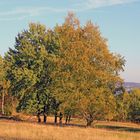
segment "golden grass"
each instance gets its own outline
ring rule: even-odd
[[[140,133],[124,132],[116,131],[112,131],[103,129],[89,128],[70,127],[64,127],[45,125],[40,125],[36,123],[17,122],[11,121],[1,120],[0,123],[0,140],[140,140]],[[130,123],[129,126],[131,125]]]

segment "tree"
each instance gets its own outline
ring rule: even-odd
[[[133,121],[139,120],[140,122],[140,89],[135,89],[131,92],[133,93],[128,94],[130,95],[130,103],[128,115],[128,118]]]
[[[16,39],[15,48],[10,50],[5,58],[9,63],[10,69],[8,69],[8,78],[11,82],[11,91],[19,100],[18,110],[21,111],[23,110],[29,113],[36,114],[40,123],[40,115],[44,114],[44,122],[46,122],[46,117],[49,111],[54,111],[55,117],[55,121],[56,123],[58,110],[60,110],[60,122],[62,122],[63,113],[68,117],[75,113],[81,114],[87,122],[89,127],[95,118],[101,119],[103,118],[112,119],[114,112],[112,111],[115,107],[114,99],[114,94],[116,84],[122,82],[122,80],[119,75],[119,72],[122,71],[125,62],[122,56],[110,52],[107,45],[107,40],[103,38],[99,30],[99,28],[89,21],[85,26],[81,26],[79,21],[73,13],[69,13],[65,21],[62,25],[57,25],[52,29],[46,30],[45,26],[38,24],[30,24],[29,29],[19,33]]]
[[[52,78],[51,80],[50,74],[53,68],[53,61],[54,54],[53,54],[55,46],[51,44],[50,40],[50,36],[51,32],[46,30],[45,26],[38,24],[31,23],[28,30],[24,30],[23,32],[19,33],[17,37],[16,38],[15,47],[14,49],[10,49],[6,56],[5,57],[10,66],[10,68],[8,71],[8,78],[11,82],[12,83],[10,88],[13,95],[17,97],[19,101],[19,104],[17,108],[18,111],[24,111],[28,113],[36,114],[38,118],[38,122],[40,122],[41,121],[40,116],[42,113],[44,116],[44,121],[46,124],[46,118],[49,111],[51,94],[49,90],[49,86],[51,83]]]
[[[6,114],[4,104],[5,106],[5,96],[8,95],[8,91],[10,84],[10,82],[6,80],[6,73],[7,67],[4,59],[0,56],[0,86],[1,100],[1,111],[2,115]]]
[[[131,98],[130,100],[130,94],[126,92],[124,92],[115,96],[116,100],[116,116],[114,118],[115,120],[120,121],[126,121],[128,118],[128,116],[130,108],[130,102]]]
[[[4,68],[3,59],[0,55],[0,88],[2,100],[1,101],[1,111],[3,115],[4,113],[4,92],[3,87],[4,73]]]
[[[113,94],[115,87],[118,82],[123,82],[119,76],[119,71],[123,70],[124,62],[124,58],[119,55],[114,54],[109,51],[107,45],[106,40],[102,37],[98,27],[89,22],[83,27],[80,26],[80,23],[73,13],[69,13],[69,14],[64,23],[64,24],[55,27],[54,32],[57,37],[59,44],[60,44],[57,62],[57,69],[55,73],[55,87],[54,91],[63,104],[71,105],[71,101],[76,103],[73,103],[79,105],[80,111],[87,122],[87,125],[91,125],[91,124],[95,118],[95,114],[99,114],[99,112],[104,111],[105,113],[105,108],[103,110],[103,106],[107,107],[109,111],[110,110],[107,104],[107,100],[111,102],[114,100]],[[68,100],[72,96],[76,98],[80,100]],[[106,99],[103,98],[107,95]],[[71,108],[69,105],[67,108]],[[101,100],[106,100],[106,102],[104,101]],[[83,105],[83,108],[80,106]]]
[[[77,106],[77,102],[78,100],[77,95],[76,97],[74,93],[73,95],[67,96],[67,97],[64,102],[60,105],[60,109],[63,113],[65,118],[65,124],[69,124],[71,120],[71,117],[79,113],[79,107]]]

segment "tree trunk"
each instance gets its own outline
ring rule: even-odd
[[[55,116],[54,123],[57,124],[57,112],[55,112]]]
[[[2,99],[1,106],[2,110],[2,114],[3,116],[5,112],[4,111],[4,101],[5,99],[4,92],[2,92]]]
[[[68,123],[70,123],[71,119],[71,115],[69,115],[68,119]]]
[[[37,98],[38,106],[37,104],[38,109],[37,113],[38,123],[42,122],[41,121],[40,114],[41,116],[39,105],[40,105],[40,101],[39,96],[37,93]]]
[[[66,115],[66,119],[65,124],[69,124],[71,119],[71,115]]]
[[[67,125],[68,119],[68,115],[66,115],[65,125],[66,123]]]
[[[63,115],[60,111],[59,120],[59,124],[62,125],[62,121]]]
[[[43,111],[44,119],[44,123],[48,122],[47,121],[47,116],[48,112],[47,114],[48,108],[45,104],[44,106],[44,113]]]
[[[90,127],[93,121],[91,120],[87,120],[87,127]]]
[[[48,122],[47,121],[47,115],[48,114],[44,113],[44,123]]]
[[[93,122],[93,118],[92,115],[89,115],[86,119],[87,123],[87,127],[90,127]]]
[[[37,114],[38,122],[39,124],[41,122],[40,113]]]

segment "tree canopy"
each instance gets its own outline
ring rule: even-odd
[[[41,120],[40,116],[44,115],[44,121],[46,123],[47,115],[52,112],[55,116],[55,123],[59,112],[60,122],[64,114],[67,119],[74,115],[82,116],[86,121],[88,126],[90,126],[94,119],[98,119],[103,120],[103,119],[110,120],[116,116],[116,108],[122,106],[117,101],[123,99],[114,95],[117,85],[123,82],[119,74],[123,70],[125,63],[124,57],[119,54],[110,52],[106,39],[102,35],[98,26],[89,21],[85,25],[81,25],[80,22],[73,13],[69,13],[62,25],[57,25],[52,29],[47,28],[43,25],[39,23],[30,23],[28,28],[17,35],[13,49],[10,48],[4,58],[4,60],[8,66],[5,78],[10,81],[10,86],[9,90],[12,96],[16,97],[18,101],[17,109],[18,113],[22,111],[29,114],[37,115],[39,123]],[[2,63],[3,58],[0,58],[0,63]],[[2,70],[0,72],[0,77],[2,77]]]

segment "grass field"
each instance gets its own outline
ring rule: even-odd
[[[89,128],[81,127],[69,126],[65,126],[59,127],[61,126],[46,125],[34,123],[23,122],[19,122],[8,120],[0,120],[0,140],[140,140],[140,126],[136,124],[128,123],[107,122],[98,122],[95,126],[99,128]]]

